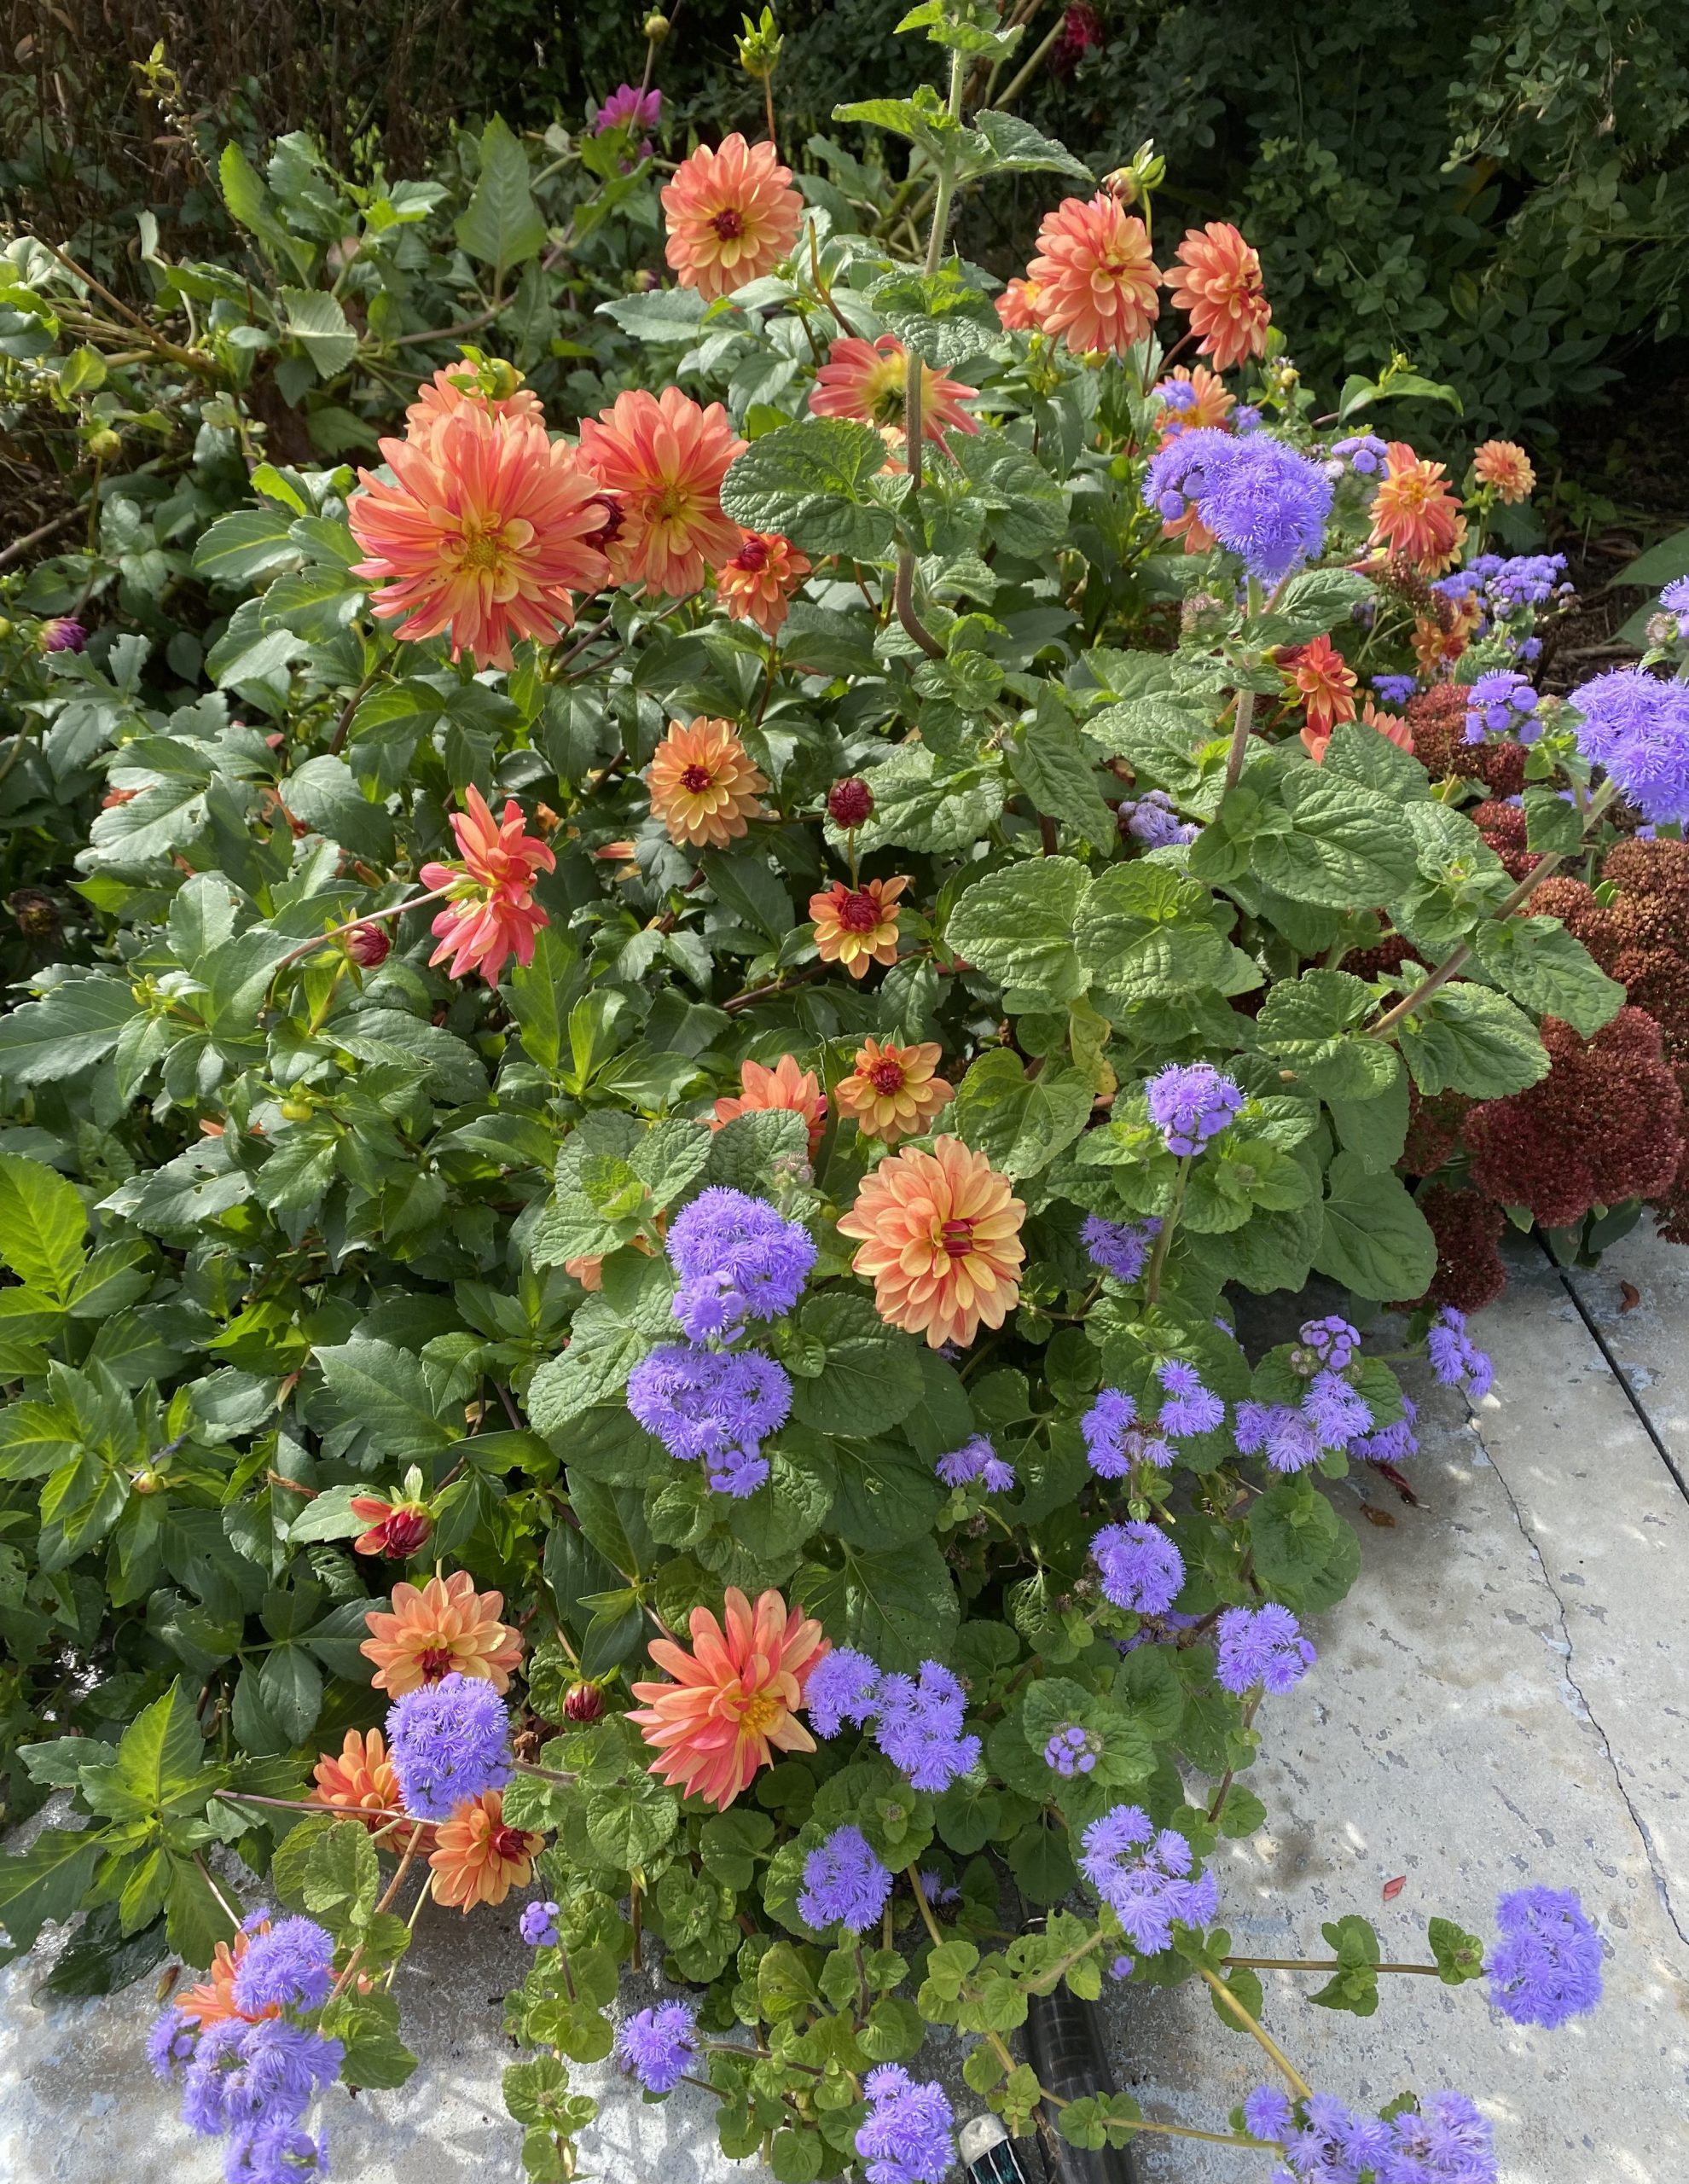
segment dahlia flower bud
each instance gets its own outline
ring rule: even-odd
[[[61,929],[60,911],[53,896],[44,889],[28,886],[16,890],[5,900],[22,934],[31,938],[44,939],[55,936]]]
[[[84,625],[73,617],[63,616],[47,619],[42,624],[37,637],[39,648],[44,654],[62,651],[81,652],[85,647],[88,633]]]
[[[745,33],[736,42],[738,56],[742,69],[755,80],[765,80],[772,75],[784,43],[770,9],[765,6],[759,20],[753,25],[748,16],[742,18],[746,25]]]
[[[866,823],[875,808],[875,800],[868,784],[860,777],[851,776],[835,782],[828,791],[827,800],[827,810],[834,823],[842,829],[853,830]]]
[[[346,951],[353,961],[363,968],[374,970],[385,962],[391,951],[392,943],[389,932],[382,926],[373,923],[354,926],[345,936]]]
[[[669,19],[660,12],[653,11],[647,15],[642,25],[642,33],[649,43],[654,45],[662,44],[669,36],[670,26]]]
[[[118,433],[107,427],[101,427],[90,433],[85,443],[88,453],[96,461],[102,463],[113,460],[122,453],[122,441]]]
[[[566,1720],[578,1725],[590,1724],[601,1717],[605,1711],[605,1702],[602,1691],[595,1683],[578,1681],[570,1687],[563,1701],[563,1714]]]
[[[131,1490],[136,1496],[149,1496],[160,1491],[165,1483],[162,1474],[153,1466],[146,1466],[136,1471],[131,1477]]]
[[[397,1561],[409,1560],[425,1545],[433,1529],[433,1518],[426,1505],[414,1502],[393,1503],[377,1496],[352,1496],[350,1502],[351,1513],[369,1527],[353,1541],[354,1552]]]

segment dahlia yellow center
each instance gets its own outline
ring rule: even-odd
[[[777,1726],[786,1710],[776,1697],[769,1693],[761,1693],[749,1699],[740,1714],[740,1726],[742,1732],[752,1734],[765,1734]]]
[[[459,548],[457,558],[461,567],[466,570],[496,570],[503,559],[504,542],[497,531],[472,531],[465,534]]]

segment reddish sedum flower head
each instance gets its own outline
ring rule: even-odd
[[[875,1281],[875,1307],[886,1323],[924,1336],[929,1347],[970,1344],[981,1324],[999,1327],[1017,1299],[1024,1250],[1019,1237],[1026,1210],[983,1153],[972,1153],[959,1137],[939,1137],[930,1153],[910,1146],[882,1162],[864,1181],[852,1209],[838,1223],[839,1234],[862,1240],[852,1269]]]
[[[469,407],[490,415],[525,419],[543,424],[543,408],[535,390],[519,385],[519,376],[508,364],[490,366],[487,376],[508,379],[511,391],[506,393],[488,392],[481,369],[473,363],[465,363],[442,368],[418,389],[417,398],[406,410],[406,437],[412,444],[424,444],[443,422]]]
[[[719,403],[704,409],[670,386],[659,397],[642,390],[624,392],[595,420],[584,420],[580,427],[581,455],[598,485],[607,491],[620,514],[606,549],[611,570],[620,582],[643,582],[653,593],[678,598],[699,590],[707,572],[736,553],[744,533],[722,511],[719,491],[726,471],[744,448]],[[601,505],[594,512],[599,531],[607,522]]]
[[[850,336],[835,340],[810,393],[809,406],[814,415],[844,418],[903,432],[908,360],[903,343],[887,333],[873,342]],[[979,427],[961,404],[978,392],[923,361],[921,367],[921,438],[939,443],[948,429],[974,434]]]
[[[547,646],[574,622],[573,593],[599,590],[610,575],[607,559],[589,543],[603,521],[595,482],[570,448],[550,440],[533,415],[496,415],[479,402],[467,402],[426,427],[420,439],[382,439],[380,449],[394,483],[360,470],[361,488],[347,503],[347,521],[364,556],[351,573],[383,581],[371,600],[377,617],[398,622],[398,635],[412,642],[445,634],[455,660],[467,652],[479,667],[511,668],[513,640],[527,637]]]
[[[1535,468],[1524,449],[1509,441],[1489,440],[1475,450],[1472,471],[1478,485],[1493,488],[1499,500],[1506,504],[1518,504],[1529,497],[1535,484]]]
[[[555,869],[555,856],[545,841],[526,835],[521,807],[508,799],[498,821],[473,784],[465,793],[466,811],[450,816],[461,857],[450,863],[427,863],[421,868],[421,882],[431,891],[450,886],[452,897],[433,920],[431,929],[440,944],[430,959],[431,966],[447,961],[449,976],[460,978],[478,968],[489,984],[494,984],[510,955],[525,967],[532,961],[537,934],[548,921],[533,903],[532,892],[538,874]]]
[[[1358,678],[1326,635],[1321,635],[1305,645],[1286,648],[1277,653],[1276,660],[1287,703],[1303,705],[1309,729],[1326,739],[1337,723],[1355,718],[1356,710],[1354,694]]]
[[[1189,229],[1175,251],[1177,268],[1168,276],[1173,302],[1187,315],[1201,353],[1211,356],[1221,372],[1263,353],[1272,311],[1265,299],[1258,254],[1230,224],[1210,223],[1204,228]]]
[[[785,1054],[772,1069],[752,1060],[741,1065],[741,1090],[738,1095],[724,1095],[715,1101],[711,1128],[715,1130],[743,1112],[781,1110],[798,1113],[804,1118],[811,1155],[819,1146],[827,1118],[827,1102],[815,1073],[802,1070],[793,1055]]]
[[[718,151],[702,145],[682,162],[660,194],[667,227],[666,258],[683,287],[695,288],[707,302],[731,293],[772,270],[792,253],[802,225],[803,201],[771,143],[750,144],[735,131],[724,139]]]
[[[839,882],[811,897],[809,907],[815,925],[817,950],[823,962],[841,962],[853,979],[863,979],[872,961],[890,967],[897,959],[898,910],[896,899],[909,884],[907,877],[900,876],[888,881],[871,880],[856,889]]]
[[[856,1056],[853,1072],[837,1085],[835,1094],[840,1111],[854,1118],[861,1133],[893,1146],[904,1137],[924,1134],[934,1117],[952,1096],[953,1086],[935,1074],[942,1050],[936,1042],[899,1046],[867,1037]]]
[[[846,832],[861,828],[871,817],[874,808],[874,800],[869,783],[859,777],[850,776],[835,782],[827,793],[827,806],[829,816],[836,826]]]
[[[739,551],[716,572],[717,595],[732,618],[751,620],[773,638],[787,619],[790,598],[812,571],[810,561],[780,533],[746,532]]]
[[[1370,543],[1404,559],[1423,573],[1434,576],[1448,569],[1456,559],[1466,532],[1466,520],[1457,497],[1445,479],[1445,465],[1419,458],[1408,443],[1388,444],[1385,475],[1374,494]]]
[[[477,1801],[462,1803],[437,1832],[437,1846],[430,1856],[434,1899],[444,1907],[459,1907],[465,1914],[479,1902],[496,1905],[503,1902],[512,1887],[525,1887],[531,1878],[533,1862],[545,1844],[543,1837],[505,1824],[501,1790],[488,1788]]]
[[[1024,278],[1015,278],[1009,281],[995,299],[995,307],[1004,330],[1011,332],[1031,330],[1039,325],[1036,311],[1037,290],[1033,283]]]
[[[729,722],[699,717],[687,726],[673,723],[645,772],[653,811],[676,845],[722,847],[746,834],[748,819],[767,816],[757,797],[769,784],[752,763]]]
[[[1125,356],[1152,327],[1157,316],[1161,273],[1152,259],[1148,234],[1141,218],[1127,213],[1113,196],[1103,191],[1089,201],[1070,198],[1045,217],[1037,235],[1037,253],[1028,266],[1028,279],[1036,288],[1036,315],[1043,331],[1062,339],[1077,355],[1101,351]]]

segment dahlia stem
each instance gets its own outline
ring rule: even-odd
[[[1255,692],[1241,689],[1237,692],[1234,725],[1224,777],[1224,788],[1228,792],[1237,786],[1244,767],[1253,717]]]
[[[1173,1234],[1176,1227],[1187,1184],[1192,1156],[1187,1155],[1181,1158],[1171,1203],[1157,1236],[1146,1275],[1146,1302],[1152,1305],[1158,1302],[1160,1285]]]
[[[194,1852],[194,1862],[212,1897],[229,1919],[232,1928],[238,1932],[242,1926],[241,1917],[230,1905],[219,1889],[201,1854]]]
[[[573,1786],[578,1780],[578,1774],[548,1769],[536,1763],[514,1760],[512,1763],[515,1772],[566,1786]]]
[[[1253,2015],[1209,1966],[1199,1966],[1199,1973],[1222,2006],[1230,2012],[1254,2038],[1283,2074],[1300,2100],[1311,2099],[1313,2089]]]
[[[1229,1955],[1221,1960],[1228,1967],[1330,1973],[1343,1968],[1339,1960],[1277,1960]],[[1381,1962],[1370,1967],[1377,1973],[1403,1973],[1441,1977],[1441,1967],[1435,1964]]]
[[[923,362],[912,346],[907,351],[904,428],[907,468],[912,487],[911,502],[919,521],[919,498],[922,473],[922,430]],[[943,659],[944,648],[920,621],[914,605],[914,552],[906,545],[899,547],[894,584],[893,602],[899,621],[906,632],[930,658]]]
[[[376,1906],[376,1916],[388,1909],[398,1892],[416,1851],[421,1831],[414,1834],[403,1854],[392,1879]],[[361,1940],[353,1950],[345,1967],[336,1979],[324,2007],[330,2007],[345,1989],[356,1974],[365,1951],[366,1943]]]
[[[445,886],[422,895],[415,896],[397,905],[363,915],[340,926],[333,927],[300,944],[277,962],[271,974],[272,979],[285,969],[316,950],[367,926],[400,917],[411,909],[446,897],[456,883],[456,879]]]

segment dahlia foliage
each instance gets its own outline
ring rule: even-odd
[[[1039,2089],[1003,2042],[1056,1981],[1202,1982],[1283,2061],[1225,1930],[1222,1840],[1267,1823],[1248,1772],[1359,1566],[1323,1481],[1412,1463],[1419,1404],[1495,1399],[1480,1326],[1506,1222],[1586,1241],[1645,1199],[1689,1234],[1689,592],[1668,592],[1641,662],[1556,694],[1546,637],[1564,568],[1510,546],[1529,520],[1529,452],[1487,442],[1468,462],[1391,436],[1392,381],[1304,386],[1255,250],[1221,220],[1182,234],[1149,148],[1106,178],[1014,116],[973,109],[1018,34],[940,0],[908,18],[941,47],[952,89],[841,111],[907,144],[899,211],[930,224],[917,261],[856,221],[881,170],[734,135],[657,168],[655,88],[624,85],[568,154],[588,195],[548,229],[515,138],[489,127],[455,244],[490,267],[481,336],[514,352],[442,356],[338,239],[277,382],[334,338],[378,349],[391,408],[371,423],[312,395],[320,461],[208,402],[201,437],[244,503],[185,552],[107,541],[24,628],[7,596],[32,717],[0,770],[30,815],[96,784],[73,913],[28,927],[30,994],[3,1019],[1,1503],[14,1776],[73,1803],[0,1872],[10,1942],[93,1905],[124,1977],[170,1950],[191,1966],[154,2028],[188,2128],[225,2144],[230,2177],[323,2173],[344,2093],[403,2082],[396,1979],[419,1918],[520,1931],[505,2084],[529,2174],[567,2179],[596,2109],[570,2068],[607,2060],[660,2097],[685,2078],[718,2096],[723,2145],[786,2178],[938,2184],[965,2119],[920,2056],[928,2026],[966,2042],[967,2109],[1030,2129]],[[1318,2000],[1366,2016],[1383,1970],[1431,1968],[1536,2041],[1595,2004],[1604,1943],[1558,1852],[1500,1906],[1497,1937],[1353,1919]],[[1292,2074],[1204,2120],[1257,2174],[1494,2180],[1500,2158],[1442,2072],[1379,2116]],[[999,284],[949,248],[958,197],[1007,174],[1040,196],[1023,271]],[[1296,1340],[1246,1354],[1239,1292],[1333,1291]],[[1059,2110],[1082,2146],[1178,2133],[1123,2094]],[[225,160],[231,210],[305,256]]]

